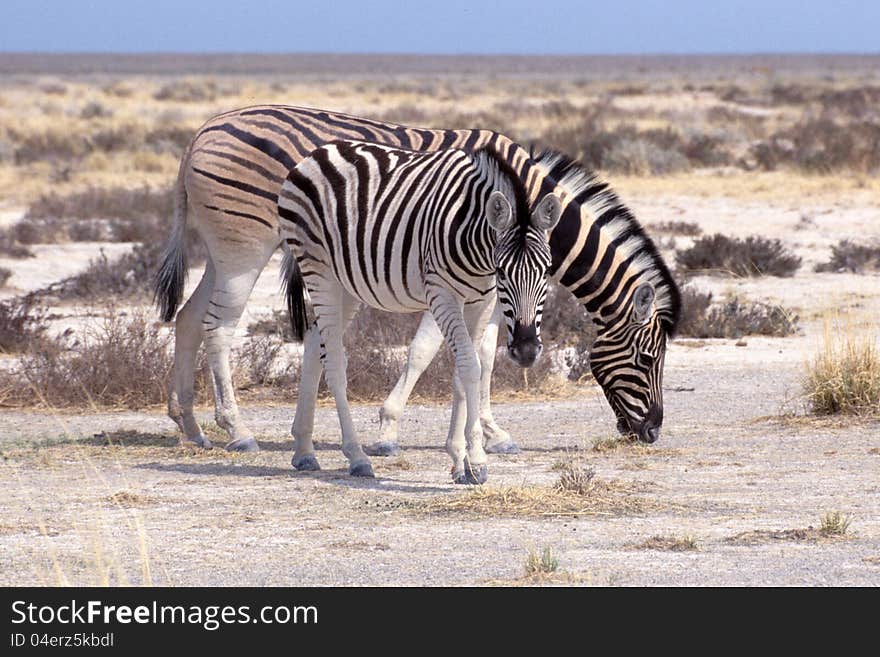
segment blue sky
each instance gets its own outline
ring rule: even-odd
[[[839,52],[880,53],[880,0],[664,0],[555,0],[452,0],[436,1],[372,0],[214,0],[208,3],[174,0],[3,0],[0,10],[0,51],[101,52],[362,52],[568,54]]]

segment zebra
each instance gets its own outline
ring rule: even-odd
[[[187,227],[193,228],[206,244],[208,256],[203,278],[175,318],[175,358],[169,388],[168,413],[181,430],[183,440],[211,448],[193,413],[193,385],[197,351],[204,341],[214,389],[216,423],[229,433],[228,449],[250,451],[259,447],[239,415],[229,370],[229,342],[254,283],[275,249],[281,245],[277,194],[288,172],[314,149],[334,139],[351,139],[427,152],[449,149],[473,150],[489,147],[504,158],[525,184],[533,204],[551,175],[568,183],[573,192],[562,196],[562,217],[550,236],[551,278],[566,288],[587,307],[599,329],[596,349],[604,348],[609,358],[599,381],[618,419],[618,427],[648,439],[659,430],[662,417],[662,367],[666,338],[674,333],[680,310],[680,293],[666,265],[631,213],[619,203],[604,183],[586,174],[570,159],[550,152],[534,160],[526,149],[500,133],[480,129],[451,130],[413,128],[324,110],[264,104],[216,115],[197,131],[182,158],[175,188],[174,225],[154,287],[162,319],[171,322],[182,300],[186,274],[184,238]],[[492,417],[487,394],[483,395],[481,415],[488,451],[504,451],[513,443]],[[640,320],[627,335],[616,334],[603,313],[606,308],[617,314],[633,305],[635,289],[640,289]],[[479,350],[482,365],[481,390],[488,393],[497,324],[489,323]],[[614,345],[619,345],[620,357],[613,359]]]
[[[295,451],[291,464],[298,470],[319,470],[311,436],[321,357],[325,379],[335,399],[342,432],[342,448],[353,476],[374,476],[370,461],[358,442],[346,397],[347,375],[342,335],[362,303],[388,312],[430,311],[456,358],[455,396],[466,400],[467,418],[454,415],[446,446],[453,463],[453,481],[460,484],[481,484],[487,480],[486,456],[479,418],[480,368],[471,337],[479,339],[497,297],[507,328],[508,353],[522,368],[532,366],[541,351],[540,326],[551,256],[546,236],[560,218],[561,201],[549,192],[530,210],[526,189],[516,173],[491,149],[422,152],[339,139],[316,149],[290,172],[282,186],[278,203],[282,240],[294,256],[287,292],[298,310],[291,315],[295,340],[304,340],[306,323],[304,293],[307,286],[317,325],[305,348],[302,380],[294,425]]]
[[[662,381],[667,336],[673,335],[680,311],[679,291],[655,248],[632,214],[604,181],[570,157],[550,149],[532,150],[532,159],[548,180],[556,180],[565,194],[580,206],[582,222],[586,212],[602,219],[609,248],[620,253],[602,264],[597,254],[589,255],[590,243],[599,240],[590,224],[582,223],[577,233],[584,247],[575,254],[566,240],[555,241],[562,225],[551,236],[551,246],[564,245],[568,254],[559,266],[555,247],[553,253],[555,270],[550,279],[565,285],[587,309],[600,331],[590,350],[590,368],[617,418],[617,429],[622,435],[632,434],[648,444],[659,438],[663,418]],[[409,347],[406,367],[380,410],[380,439],[368,447],[368,454],[390,456],[400,451],[397,443],[398,423],[410,394],[442,344],[442,336],[431,316],[426,313]],[[498,316],[494,315],[487,326],[479,349],[482,372],[481,420],[492,432],[492,441],[485,449],[495,453],[515,454],[520,450],[509,434],[495,423],[490,406],[490,383],[496,349]],[[641,284],[635,284],[612,267],[615,262],[643,269]],[[605,281],[597,281],[591,272],[606,272]],[[657,300],[655,290],[665,288],[666,298]],[[601,285],[618,282],[610,292]]]

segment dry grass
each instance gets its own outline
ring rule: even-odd
[[[19,406],[47,406],[52,408],[102,406],[138,409],[164,402],[166,397],[166,377],[170,366],[169,339],[141,310],[128,314],[110,311],[104,320],[87,328],[80,337],[70,332],[56,339],[39,341],[29,346],[16,368],[0,373],[0,398],[4,404]]]
[[[559,567],[559,563],[558,559],[550,546],[545,546],[543,550],[539,553],[533,549],[529,551],[525,565],[525,573],[526,577],[532,577],[550,575],[557,572]]]
[[[124,508],[135,508],[145,506],[152,503],[151,499],[142,495],[126,490],[122,490],[114,493],[107,497],[106,501],[116,506]]]
[[[655,535],[643,541],[629,546],[634,550],[650,550],[680,552],[690,551],[694,551],[699,549],[696,539],[690,535]]]
[[[583,466],[577,460],[570,460],[564,463],[560,469],[559,479],[556,485],[556,489],[561,492],[571,492],[580,495],[589,495],[593,489],[593,481],[595,476],[595,472],[592,468]]]
[[[849,323],[842,327],[836,326],[829,318],[825,323],[823,344],[816,356],[806,365],[806,374],[803,384],[803,391],[809,411],[817,415],[847,414],[852,415],[875,415],[880,413],[880,350],[875,332],[860,332]]]
[[[811,526],[804,528],[781,530],[754,530],[740,533],[725,539],[726,543],[745,545],[753,545],[770,542],[779,541],[810,542],[839,539],[846,537],[851,521],[850,517],[836,511],[823,515],[818,528]]]
[[[633,435],[610,435],[594,439],[591,446],[591,450],[598,453],[604,453],[616,451],[622,449],[631,450],[637,453],[647,452],[651,449],[645,444],[638,441],[637,437]]]
[[[737,81],[738,87],[717,83],[715,72],[692,71],[687,82],[671,74],[665,79],[626,67],[628,83],[621,86],[618,75],[584,78],[582,64],[553,71],[552,80],[529,74],[527,63],[515,64],[521,74],[492,77],[495,63],[470,59],[454,76],[425,75],[420,63],[397,57],[370,71],[362,61],[348,61],[344,70],[325,61],[263,58],[251,64],[277,72],[271,76],[247,74],[248,59],[238,58],[190,69],[186,77],[145,59],[142,67],[150,76],[128,74],[107,58],[87,64],[106,73],[96,78],[71,75],[72,69],[59,69],[51,82],[30,76],[7,76],[0,87],[5,102],[0,107],[0,196],[25,204],[43,193],[48,178],[64,193],[90,187],[168,185],[174,176],[177,159],[197,126],[219,111],[259,103],[285,103],[322,107],[422,126],[494,128],[524,143],[535,141],[557,147],[591,166],[619,176],[632,174],[660,181],[699,169],[711,174],[696,182],[720,186],[726,194],[746,194],[749,187],[791,191],[756,181],[765,171],[821,178],[805,184],[828,192],[824,177],[866,175],[876,169],[880,153],[876,107],[877,88],[854,76],[825,79],[817,75],[791,82],[783,65],[768,84],[762,73]],[[730,184],[730,174],[746,173],[741,184]],[[320,79],[302,72],[327,71]],[[751,111],[757,105],[766,109],[762,116]],[[442,68],[461,66],[450,59]]]
[[[637,496],[637,487],[630,483],[618,481],[605,481],[592,478],[590,487],[583,494],[557,487],[531,485],[515,486],[499,486],[489,485],[470,488],[461,494],[437,496],[415,507],[418,511],[430,514],[457,514],[475,517],[509,517],[532,518],[574,517],[585,516],[608,517],[643,513],[664,508],[661,503]]]
[[[838,511],[826,513],[822,518],[819,529],[820,534],[826,538],[839,537],[845,536],[851,523],[851,518]]]

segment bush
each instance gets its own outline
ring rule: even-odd
[[[828,118],[820,118],[799,123],[791,128],[772,135],[768,140],[759,142],[751,148],[751,155],[762,169],[773,170],[783,165],[789,165],[813,173],[825,174],[844,169],[871,172],[880,167],[880,124],[872,121],[856,121],[841,125]]]
[[[350,399],[360,401],[382,401],[395,385],[406,364],[407,350],[421,320],[421,313],[391,313],[363,306],[346,332],[344,341],[348,360],[348,392]],[[558,379],[551,356],[554,346],[549,343],[549,333],[545,339],[545,353],[531,369],[524,370],[517,365],[500,349],[496,358],[493,376],[493,389],[499,392],[550,390]],[[445,344],[414,387],[413,396],[429,399],[450,399],[455,366],[451,352]],[[275,311],[271,317],[252,322],[248,328],[249,335],[266,337],[271,336],[289,342],[292,338],[286,312]],[[299,366],[282,374],[273,384],[294,388]],[[325,397],[329,392],[322,380],[320,391]],[[561,287],[565,295],[573,300],[570,294]],[[502,326],[500,341],[504,339],[504,330]],[[574,302],[575,309],[579,312],[579,306]]]
[[[630,175],[662,175],[685,171],[690,168],[690,163],[685,155],[675,149],[662,148],[650,140],[642,138],[620,138],[602,155],[602,168],[608,171]]]
[[[601,104],[584,110],[578,120],[573,123],[554,122],[553,126],[541,136],[541,140],[556,149],[572,154],[588,168],[633,175],[661,175],[687,170],[694,166],[713,166],[729,163],[731,159],[721,139],[712,135],[699,134],[686,138],[679,132],[670,128],[641,130],[630,124],[621,124],[612,129],[606,128],[605,116],[615,113],[608,104]]]
[[[676,251],[676,263],[686,271],[711,271],[743,276],[773,275],[783,277],[792,276],[801,264],[801,259],[787,250],[777,238],[772,240],[757,236],[750,236],[745,239],[733,238],[718,234],[697,239],[689,249]]]
[[[677,336],[682,337],[700,337],[705,331],[707,313],[712,303],[712,294],[700,291],[691,285],[686,285],[680,288],[681,298],[681,310],[679,322],[677,326]]]
[[[84,106],[80,112],[80,118],[84,119],[103,118],[108,118],[113,115],[113,111],[99,102],[95,101],[90,101]]]
[[[736,298],[730,300],[720,305],[712,305],[712,294],[698,291],[691,286],[685,286],[682,291],[682,312],[677,334],[682,337],[703,338],[738,338],[748,335],[759,335],[777,337],[784,337],[796,333],[798,318],[790,311],[781,306],[757,302],[749,302]]]
[[[90,145],[86,137],[74,131],[49,130],[21,137],[13,134],[13,137],[19,144],[15,151],[14,160],[16,165],[23,165],[45,160],[54,161],[75,159],[86,155],[90,150]]]
[[[172,189],[154,190],[148,186],[137,189],[115,188],[94,188],[66,195],[51,193],[41,196],[29,208],[24,220],[10,228],[10,234],[24,244],[70,241],[99,241],[164,243],[171,231],[170,222],[172,214]],[[187,232],[187,252],[191,265],[203,261],[208,253],[193,229]]]
[[[834,113],[856,118],[863,118],[875,111],[880,101],[880,86],[868,86],[848,89],[824,91],[819,97],[824,112],[830,114]]]
[[[861,273],[867,269],[876,271],[880,269],[880,245],[861,245],[845,239],[832,246],[832,256],[828,262],[816,265],[815,272],[846,272]]]
[[[48,327],[45,320],[46,310],[38,307],[32,297],[27,296],[22,298],[5,300],[0,303],[0,350],[4,353],[14,353],[23,351],[43,340]]]
[[[857,335],[851,327],[841,331],[832,330],[831,322],[826,322],[824,346],[808,365],[803,387],[809,410],[817,415],[848,414],[880,414],[880,352],[875,335]]]
[[[584,308],[566,288],[556,283],[550,282],[547,297],[543,310],[541,331],[544,341],[559,346],[569,346],[585,341],[591,344],[596,335],[595,326]]]
[[[702,229],[697,223],[691,222],[670,220],[647,225],[649,232],[654,233],[682,236],[698,236],[702,234]]]
[[[276,364],[284,343],[279,337],[259,336],[249,340],[239,349],[234,353],[235,372],[240,387],[246,386],[240,379],[242,373],[247,376],[249,384],[257,386],[278,385],[285,387],[291,384],[290,371],[292,366],[289,362],[283,371],[278,371]]]
[[[20,259],[23,258],[34,257],[33,252],[25,246],[21,245],[15,233],[14,225],[13,227],[0,230],[0,252],[3,256]]]
[[[57,339],[40,341],[24,354],[17,369],[0,374],[0,387],[4,403],[27,405],[44,404],[52,407],[89,406],[105,406],[137,409],[166,402],[166,377],[171,365],[169,350],[170,337],[160,332],[159,328],[140,311],[127,316],[123,313],[111,312],[108,318],[98,325],[85,329],[81,341],[71,332]]]
[[[165,153],[169,153],[177,157],[181,157],[192,138],[195,130],[182,126],[169,125],[156,128],[148,132],[143,141],[155,152],[160,154]]]
[[[203,79],[199,80],[178,80],[165,84],[152,95],[155,100],[181,102],[207,102],[214,101],[220,93],[217,84],[212,80]]]
[[[91,188],[87,190],[66,195],[62,195],[52,192],[40,196],[28,209],[25,219],[85,219],[102,218],[135,221],[165,220],[172,215],[172,188],[155,190],[149,187],[130,189],[118,188]]]
[[[104,128],[93,133],[90,138],[90,150],[106,153],[136,151],[143,143],[143,133],[141,127],[134,125],[124,125],[124,126]]]
[[[49,294],[55,295],[62,299],[73,299],[89,301],[98,301],[110,298],[132,298],[151,294],[153,277],[159,266],[163,248],[161,242],[148,245],[138,244],[129,252],[111,261],[102,250],[99,257],[91,261],[86,270],[38,292],[42,295]]]

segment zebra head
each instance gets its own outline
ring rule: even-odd
[[[649,281],[636,286],[628,302],[615,321],[602,325],[591,352],[591,370],[617,417],[617,429],[623,434],[634,433],[642,442],[653,443],[659,438],[663,417],[662,376],[670,323],[666,314],[655,307],[655,289]]]
[[[528,225],[517,221],[510,205],[503,193],[496,191],[490,195],[488,203],[488,220],[497,235],[494,253],[498,299],[506,323],[508,355],[522,367],[531,367],[542,351],[540,336],[541,316],[546,296],[548,271],[551,263],[551,253],[546,234],[556,225],[561,215],[561,201],[552,192],[544,196],[531,213]]]

